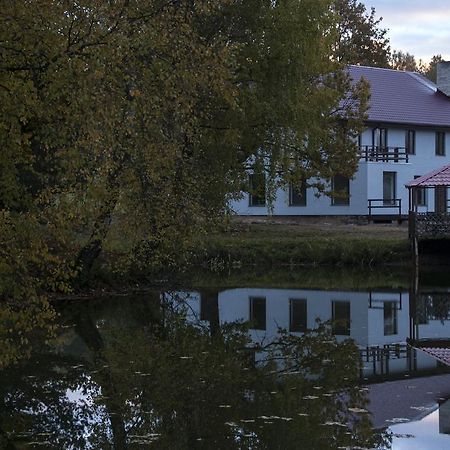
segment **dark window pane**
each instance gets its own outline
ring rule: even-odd
[[[417,188],[417,187],[413,190],[415,194],[415,204],[419,206],[426,206],[426,189],[424,188]],[[419,177],[421,176],[418,175],[414,176],[414,179],[421,178]]]
[[[250,297],[250,320],[252,324],[252,329],[262,330],[266,329],[266,297]]]
[[[265,206],[266,202],[266,189],[265,176],[262,174],[249,174],[249,206]]]
[[[350,302],[346,301],[332,301],[332,319],[333,333],[336,335],[350,335]]]
[[[447,187],[445,186],[436,186],[434,190],[435,192],[435,212],[437,213],[446,214],[447,212],[447,205],[448,201],[447,194]]]
[[[406,153],[409,155],[414,155],[415,153],[415,130],[406,130],[405,137],[405,145]]]
[[[387,129],[383,128],[375,128],[373,131],[373,146],[377,148],[378,149],[385,149],[387,146]]]
[[[349,178],[338,174],[333,177],[332,184],[332,189],[333,193],[332,202],[333,205],[349,205],[350,201]]]
[[[436,144],[435,150],[435,154],[439,156],[445,156],[445,132],[436,132],[435,139],[435,146]]]
[[[396,172],[383,172],[383,205],[394,205],[396,196]]]
[[[440,404],[439,409],[439,433],[441,434],[445,434],[449,435],[450,433],[450,400],[446,400],[445,402]]]
[[[295,186],[291,183],[289,187],[289,205],[292,206],[306,206],[306,183],[302,182],[300,186]]]
[[[394,301],[385,301],[384,304],[384,336],[394,335],[398,333],[397,324],[397,303]]]
[[[290,332],[305,332],[307,329],[307,299],[290,299]]]

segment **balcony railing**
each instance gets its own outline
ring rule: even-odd
[[[408,163],[409,156],[405,147],[391,147],[369,146],[361,146],[359,150],[360,155],[360,159],[370,162],[404,162]]]
[[[385,210],[380,214],[386,214],[398,216],[396,217],[400,224],[402,220],[402,201],[399,197],[394,199],[368,199],[368,205],[369,221],[371,221],[378,216],[374,214],[374,210]],[[386,213],[386,209],[388,212]]]

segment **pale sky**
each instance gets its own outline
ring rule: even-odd
[[[369,12],[372,5],[376,10],[376,18],[383,17],[381,24],[382,28],[387,28],[392,50],[400,50],[413,54],[417,61],[421,59],[428,63],[433,55],[441,54],[445,60],[450,60],[450,0],[359,0],[363,2]]]

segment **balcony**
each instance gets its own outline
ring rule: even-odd
[[[364,146],[360,146],[359,150],[360,158],[361,160],[369,162],[392,162],[396,163],[400,162],[404,162],[408,163],[409,157],[405,147],[394,147]]]

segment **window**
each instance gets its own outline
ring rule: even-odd
[[[350,205],[350,197],[349,178],[341,175],[335,175],[332,180],[332,205],[340,206],[345,205]]]
[[[415,130],[406,130],[405,135],[405,146],[406,154],[409,155],[414,155],[415,153]]]
[[[435,137],[435,154],[438,156],[445,156],[445,132],[436,132]]]
[[[258,330],[266,330],[266,297],[250,297],[250,320],[252,324],[252,328]]]
[[[211,326],[214,323],[219,324],[218,298],[217,292],[211,291],[203,291],[201,295],[200,302],[200,320],[204,321],[208,321],[212,323]]]
[[[266,202],[266,189],[265,176],[262,174],[249,174],[249,206],[265,206]]]
[[[420,188],[416,187],[415,189],[414,187],[415,197],[415,204],[418,206],[426,206],[427,202],[426,193],[426,188]],[[420,178],[420,176],[415,174],[414,179]]]
[[[373,146],[380,149],[385,149],[387,146],[387,129],[383,128],[375,128],[373,131]]]
[[[300,186],[294,186],[293,183],[290,183],[289,188],[289,206],[306,206],[306,193],[307,189],[306,186],[306,182],[302,181]]]
[[[290,299],[290,326],[289,330],[292,332],[305,332],[307,329],[307,299]]]
[[[396,193],[396,172],[383,172],[383,204],[387,206],[390,205],[395,205]]]
[[[347,336],[350,335],[350,302],[346,301],[332,301],[332,320],[333,334],[338,335],[343,335]]]
[[[397,316],[397,303],[394,301],[386,301],[383,308],[384,312],[383,314],[384,318],[384,336],[394,335],[398,333]]]
[[[445,186],[436,186],[434,190],[435,192],[435,212],[441,214],[447,214],[448,206],[448,202],[447,187]]]

